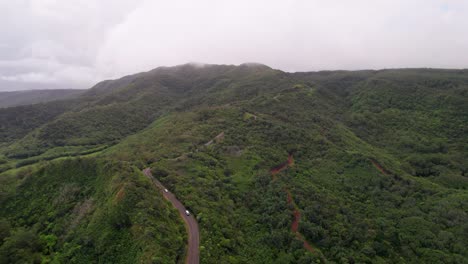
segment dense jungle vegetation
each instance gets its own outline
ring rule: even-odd
[[[185,204],[197,218],[201,234],[200,263],[468,263],[468,70],[403,69],[372,71],[343,71],[288,73],[257,64],[196,66],[188,64],[175,67],[161,67],[151,71],[101,83],[75,98],[44,103],[0,109],[0,263],[183,263],[187,234],[177,213],[141,172],[146,167]]]

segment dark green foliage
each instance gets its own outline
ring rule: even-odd
[[[8,263],[18,263],[31,262],[35,259],[43,259],[65,263],[90,263],[99,259],[104,262],[127,263],[139,259],[143,262],[150,262],[151,258],[157,251],[165,261],[171,261],[177,258],[183,245],[176,237],[184,235],[183,225],[176,220],[176,213],[154,190],[150,182],[137,170],[124,163],[77,158],[67,159],[46,164],[37,171],[25,176],[14,194],[2,204],[0,230],[3,240],[0,250],[0,258]]]
[[[394,70],[349,72],[285,73],[260,65],[194,67],[188,64],[173,68],[159,68],[152,71],[101,83],[84,94],[72,109],[42,122],[37,129],[28,126],[18,138],[8,138],[0,162],[4,168],[34,164],[14,173],[7,171],[0,176],[6,187],[1,188],[0,234],[7,243],[0,252],[13,252],[25,245],[16,234],[32,236],[24,255],[13,253],[16,257],[32,260],[38,257],[62,262],[87,263],[94,261],[120,263],[169,263],[183,260],[185,230],[175,212],[139,173],[142,168],[151,167],[153,174],[178,197],[198,219],[201,235],[201,263],[467,263],[468,211],[467,174],[468,72],[452,70]],[[273,177],[269,170],[285,163],[289,153],[294,156],[294,164]],[[300,215],[298,234],[292,231],[295,209]],[[43,161],[66,156],[76,156],[93,153],[91,157]],[[305,248],[300,236],[313,248],[312,252]],[[20,129],[16,124],[7,129]],[[80,211],[85,213],[77,220]]]
[[[40,104],[24,106],[20,106],[2,109],[0,109],[0,143],[10,142],[21,138],[34,129],[54,119],[54,118],[68,110],[70,110],[74,103],[71,101],[59,101],[55,102],[51,102],[46,104]]]
[[[18,228],[15,232],[5,239],[0,248],[0,263],[4,264],[15,263],[41,263],[41,251],[43,250],[43,246],[40,242],[39,239],[35,233],[29,230],[26,230],[22,228]]]

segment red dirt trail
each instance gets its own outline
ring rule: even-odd
[[[294,207],[293,216],[294,214],[294,219],[291,225],[291,229],[298,239],[303,242],[303,244],[304,248],[310,252],[314,253],[315,252],[313,248],[306,240],[303,236],[298,230],[299,228],[299,224],[301,216],[301,214],[294,202],[293,202],[291,194],[289,190],[286,190],[287,194],[287,198],[288,204],[292,204]]]
[[[389,175],[389,172],[382,167],[378,162],[372,159],[370,160],[372,164],[373,164],[375,168],[379,170],[382,174],[387,175]]]
[[[293,233],[299,232],[298,231],[299,223],[301,215],[298,209],[296,208],[294,208],[293,215],[294,215],[294,219],[291,225],[291,229]],[[290,191],[285,189],[285,190],[287,194],[287,200],[288,204],[293,205],[294,207],[294,205]]]
[[[298,232],[300,218],[301,216],[300,212],[296,209],[295,208],[293,215],[294,213],[294,220],[292,224],[291,228],[294,233]]]
[[[292,166],[294,164],[294,160],[292,154],[289,154],[287,161],[282,163],[279,165],[275,167],[270,170],[271,174],[274,175],[280,172],[285,169],[289,166]]]
[[[303,244],[304,248],[310,252],[314,253],[315,252],[314,250],[306,240],[302,240],[305,242]]]
[[[284,189],[287,194],[287,200],[288,204],[293,205],[294,209],[293,213],[294,217],[294,219],[291,225],[291,229],[292,231],[296,236],[296,238],[303,242],[303,245],[305,249],[312,253],[315,253],[315,251],[311,245],[306,241],[302,234],[298,231],[299,229],[299,224],[301,216],[301,214],[293,200],[291,192],[287,189],[286,188]],[[277,180],[276,174],[277,174],[282,171],[291,166],[295,164],[294,163],[293,155],[289,153],[287,161],[282,163],[279,165],[271,169],[270,172],[273,176],[273,180]]]

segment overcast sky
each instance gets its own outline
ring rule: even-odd
[[[224,64],[239,64],[245,62],[258,62],[287,71],[305,71],[347,69],[370,69],[409,67],[468,68],[468,0],[458,0],[259,0],[186,0],[163,1],[146,0],[0,0],[0,90],[8,90],[32,88],[86,88],[103,79],[113,78],[162,66],[168,66],[192,62]]]

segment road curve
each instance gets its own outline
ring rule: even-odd
[[[161,192],[163,194],[164,198],[171,202],[173,206],[177,208],[181,217],[184,221],[188,235],[188,248],[186,256],[186,264],[199,264],[199,230],[197,222],[191,213],[189,217],[185,213],[186,207],[170,192],[165,192],[164,189],[167,189],[157,179],[152,176],[150,168],[147,168],[142,171],[154,184]]]

